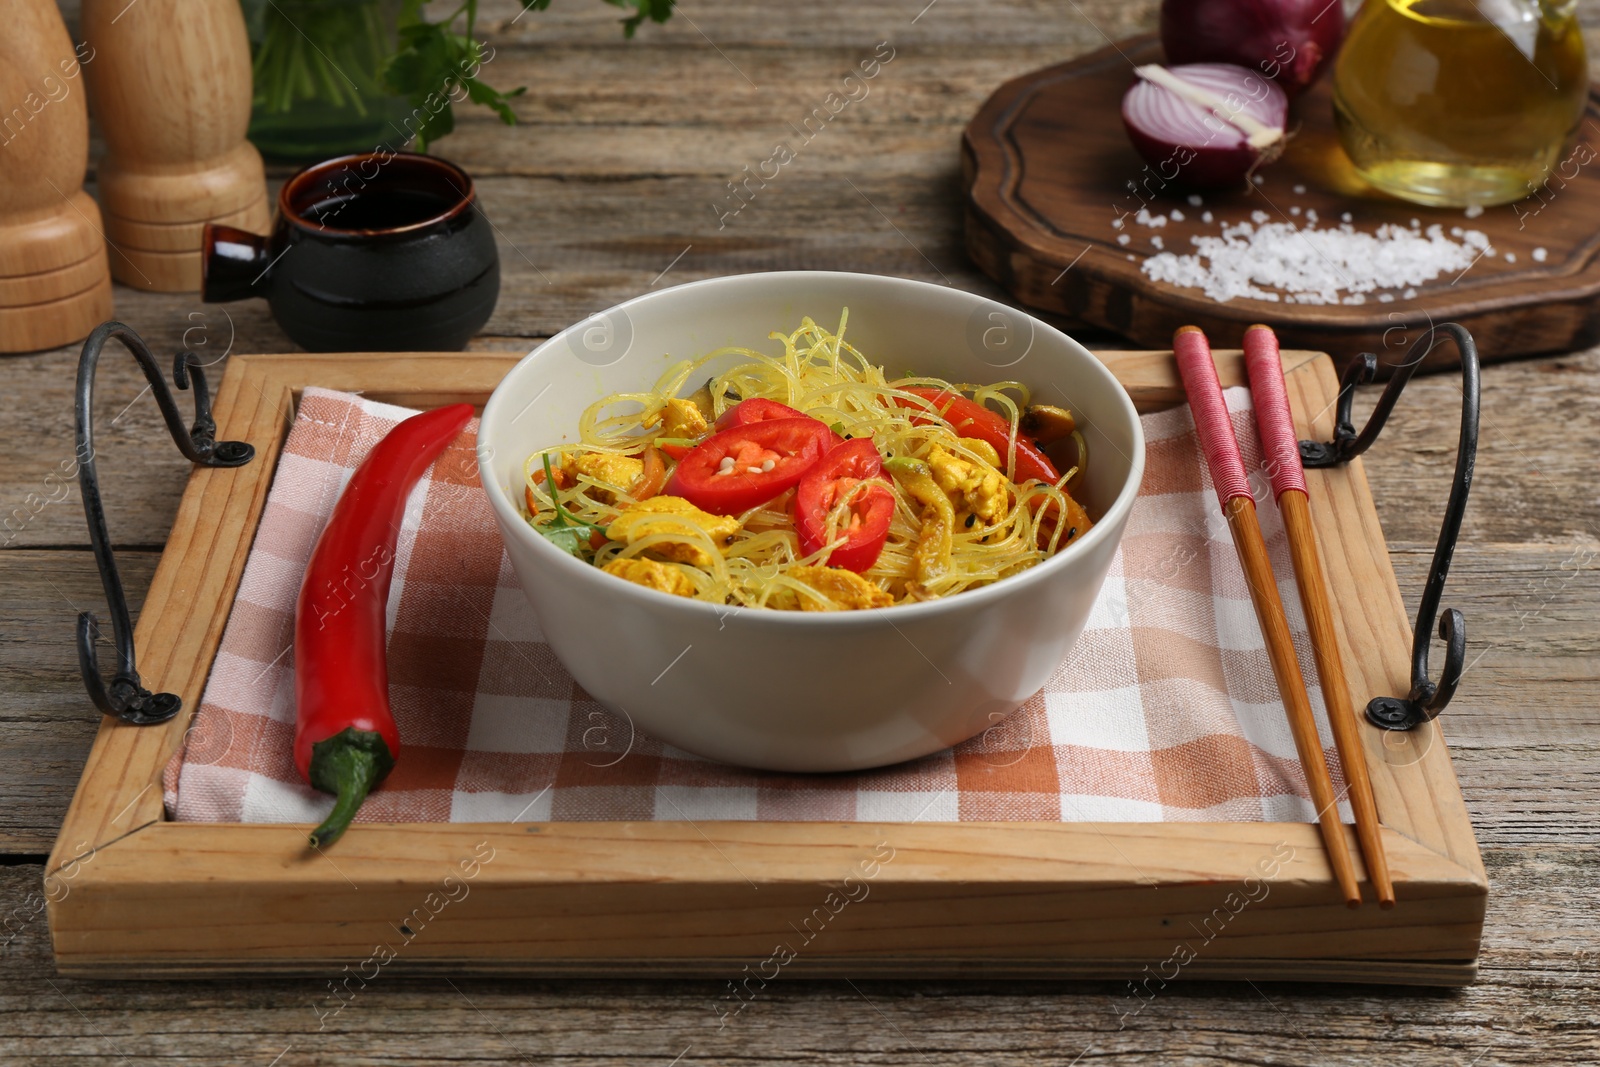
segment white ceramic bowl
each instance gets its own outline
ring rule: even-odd
[[[717,278],[645,294],[571,327],[537,347],[504,378],[484,409],[478,447],[483,480],[509,555],[550,646],[586,692],[651,735],[679,748],[727,763],[786,771],[845,771],[889,764],[933,753],[986,730],[1040,689],[1081,633],[1112,560],[1144,470],[1144,443],[1136,412],[1126,392],[1102,364],[1066,335],[1024,313],[956,289],[882,276],[827,272],[781,272]],[[608,575],[554,548],[528,527],[519,510],[523,464],[534,450],[577,439],[581,411],[604,395],[647,387],[672,363],[732,344],[781,353],[769,332],[794,330],[805,314],[832,329],[845,306],[850,311],[846,338],[891,374],[916,373],[969,382],[1024,380],[1037,400],[1071,408],[1089,444],[1090,462],[1081,498],[1098,524],[1056,556],[1016,577],[938,601],[838,614],[727,608],[659,593]]]

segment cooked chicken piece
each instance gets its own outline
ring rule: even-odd
[[[926,462],[937,485],[949,495],[953,506],[961,507],[973,513],[987,525],[991,525],[1004,516],[1009,506],[1004,477],[995,471],[950,452],[935,443],[931,448]]]
[[[715,419],[715,411],[711,388],[714,378],[708,378],[705,383],[688,398],[688,402],[695,406],[703,418],[708,421]]]
[[[677,596],[691,597],[695,595],[696,588],[692,580],[678,568],[668,564],[642,558],[635,557],[614,559],[600,568],[605,572],[646,587]]]
[[[570,462],[571,470],[577,474],[585,475],[620,492],[628,492],[643,474],[644,464],[640,459],[606,453],[584,452]],[[603,490],[598,493],[599,498],[608,503],[614,499],[614,494]]]
[[[1005,461],[988,441],[976,438],[964,437],[959,440],[968,450],[975,453],[982,458],[998,471],[1005,472]]]
[[[875,584],[856,573],[839,568],[816,566],[795,566],[786,571],[788,575],[821,595],[813,596],[788,588],[779,589],[767,602],[767,606],[784,610],[817,611],[866,609],[890,606],[895,599]]]
[[[913,568],[906,582],[906,591],[918,600],[929,598],[927,583],[941,577],[950,567],[955,521],[954,511],[950,498],[935,481],[927,464],[915,459],[899,457],[886,461],[884,466],[913,499],[922,505],[921,526],[912,556]]]
[[[706,433],[711,426],[697,404],[693,400],[679,399],[672,399],[668,401],[664,428],[669,435],[677,437],[696,437]]]
[[[666,558],[704,567],[712,565],[715,560],[694,533],[701,532],[719,549],[730,544],[742,526],[736,518],[711,514],[703,511],[681,497],[661,495],[631,505],[612,521],[606,532],[607,537],[630,545],[644,538],[660,534],[678,534],[684,537],[683,541],[664,541],[651,545],[649,550]]]
[[[662,423],[664,436],[672,438],[696,438],[705,434],[709,428],[707,420],[694,400],[672,398],[667,401],[665,409],[656,416]],[[654,425],[654,421],[646,420],[645,425]]]

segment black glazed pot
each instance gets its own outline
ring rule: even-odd
[[[430,351],[462,349],[491,316],[499,293],[499,262],[492,227],[478,206],[471,177],[452,163],[430,156],[382,151],[333,159],[302,169],[282,185],[270,238],[225,226],[207,224],[202,244],[204,301],[224,302],[253,297],[266,297],[277,322],[294,341],[310,351]]]

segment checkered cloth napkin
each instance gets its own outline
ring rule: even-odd
[[[389,686],[404,750],[393,773],[363,806],[357,821],[738,820],[1312,821],[1314,813],[1235,551],[1200,456],[1188,410],[1182,407],[1144,417],[1148,470],[1113,569],[1081,640],[1038,695],[978,738],[914,762],[853,774],[803,775],[752,771],[706,761],[636,731],[579,688],[550,651],[511,568],[476,476],[474,421],[410,497],[400,537],[390,603]],[[293,612],[301,576],[318,535],[356,464],[409,411],[329,390],[307,389],[299,406],[196,720],[164,777],[170,816],[191,821],[318,822],[333,800],[301,783],[290,759],[294,717]],[[1279,516],[1266,504],[1262,519],[1305,675],[1316,678]],[[1259,471],[1262,462],[1246,389],[1226,394],[1248,467]],[[1337,761],[1317,688],[1311,697],[1339,789]]]

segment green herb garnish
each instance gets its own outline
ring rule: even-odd
[[[605,527],[583,521],[568,513],[560,501],[548,453],[544,453],[541,457],[546,478],[545,486],[550,497],[555,516],[551,523],[531,523],[533,529],[558,548],[577,558],[583,559],[593,533],[598,532],[604,535]]]

